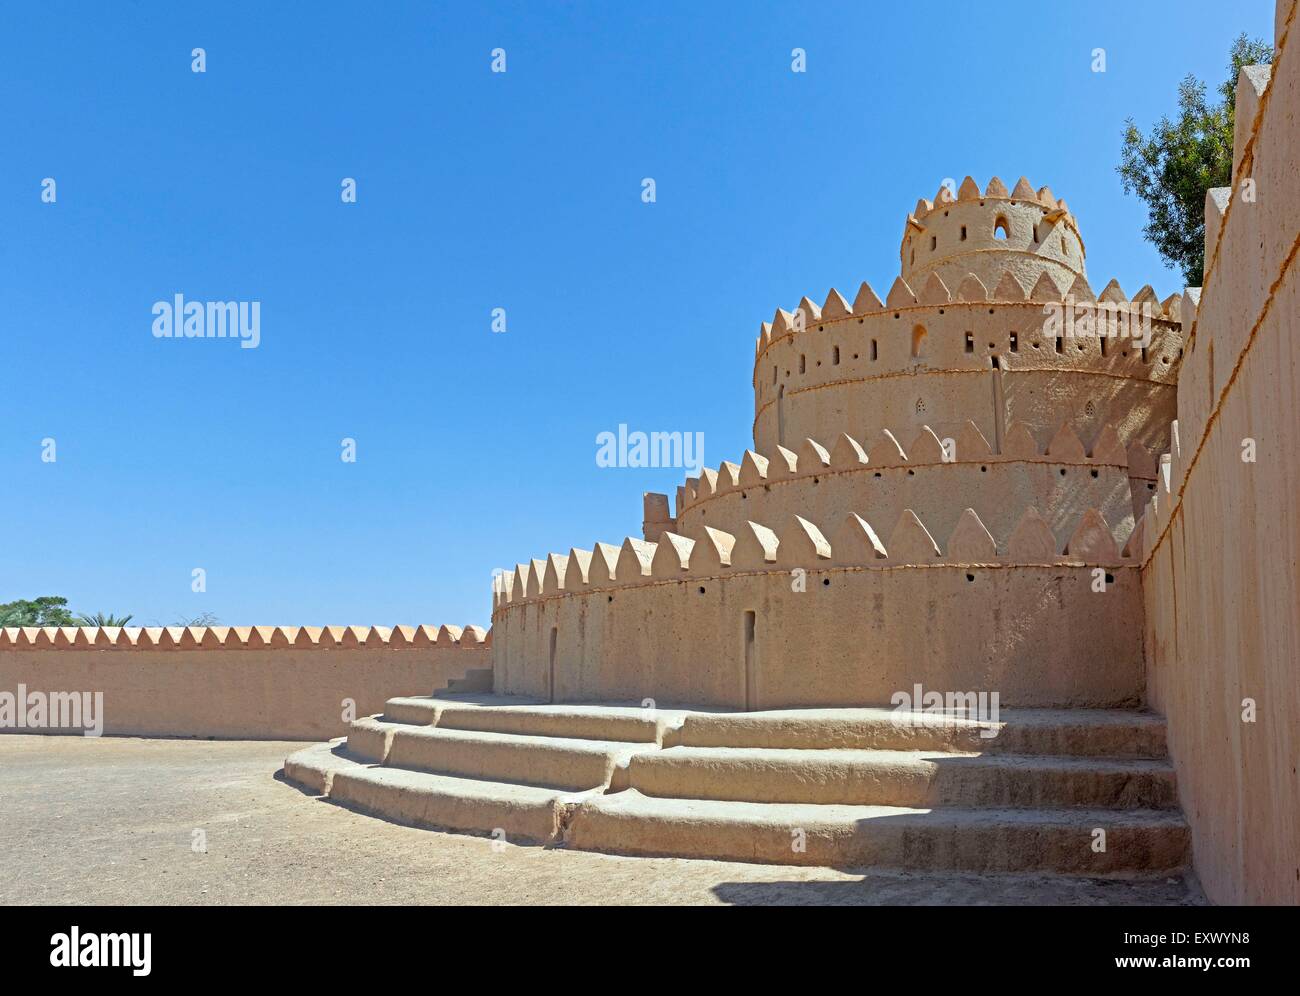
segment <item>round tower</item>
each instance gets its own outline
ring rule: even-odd
[[[991,290],[1006,272],[1014,275],[1025,288],[1032,288],[1043,273],[1049,274],[1060,289],[1068,289],[1079,275],[1086,277],[1085,249],[1077,224],[1064,202],[1056,199],[1047,185],[1036,191],[1023,176],[1010,192],[999,178],[993,178],[983,193],[968,175],[954,194],[948,186],[941,186],[933,202],[922,199],[906,220],[900,250],[900,275],[912,287],[921,287],[933,272],[953,289],[969,274],[975,274]]]
[[[1084,246],[1075,217],[1045,186],[1036,192],[1023,177],[1011,192],[995,177],[983,192],[968,176],[955,194],[943,186],[934,203],[922,200],[906,219],[900,274],[883,296],[864,283],[851,302],[833,289],[820,307],[805,296],[792,311],[778,309],[771,323],[764,323],[755,351],[755,451],[769,455],[779,446],[795,451],[805,440],[834,440],[842,433],[863,440],[883,428],[911,438],[924,426],[953,439],[971,421],[998,452],[1012,425],[1021,424],[1043,448],[1064,421],[1087,442],[1112,424],[1124,440],[1158,451],[1166,447],[1174,408],[1176,366],[1182,347],[1178,316],[1146,286],[1129,300],[1114,280],[1096,295],[1087,282]],[[1072,315],[1088,307],[1109,309],[1107,319],[1123,318],[1125,335],[1073,334]]]
[[[1155,455],[1168,446],[1182,345],[1181,297],[1158,301],[1148,286],[1129,299],[1114,280],[1095,295],[1085,276],[1083,242],[1065,204],[1022,179],[1010,193],[996,178],[982,193],[970,178],[908,216],[900,273],[883,296],[864,283],[851,299],[832,289],[820,305],[805,297],[763,325],[755,349],[754,449],[689,476],[678,489],[672,516],[667,495],[646,495],[641,537],[577,548],[518,565],[495,589],[494,663],[496,691],[571,701],[587,699],[708,703],[748,709],[884,704],[905,688],[996,689],[1006,706],[1117,706],[1139,701],[1142,685],[1142,608],[1139,566],[1146,533],[1136,520],[1160,478]]]

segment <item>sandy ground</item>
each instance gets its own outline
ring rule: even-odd
[[[4,735],[0,737],[0,904],[27,904],[834,904],[838,905],[937,904],[1171,905],[1205,902],[1193,881],[1179,878],[1139,882],[1011,876],[858,872],[692,860],[629,858],[531,846],[494,846],[485,838],[412,829],[364,816],[315,798],[276,777],[284,757],[302,745],[272,742],[154,740]],[[206,839],[206,853],[194,846],[199,830]]]

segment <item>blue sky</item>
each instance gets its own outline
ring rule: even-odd
[[[617,428],[704,433],[706,463],[739,458],[750,440],[753,335],[774,310],[869,280],[882,294],[896,274],[904,215],[946,177],[1047,183],[1080,217],[1094,287],[1116,275],[1129,293],[1149,281],[1162,297],[1182,287],[1139,236],[1146,215],[1114,174],[1125,117],[1145,125],[1174,108],[1177,82],[1189,71],[1217,86],[1237,32],[1271,38],[1273,4],[1254,0],[1229,12],[1219,3],[958,4],[766,3],[7,4],[0,42],[0,296],[4,346],[0,393],[0,600],[60,593],[78,610],[134,613],[136,623],[169,624],[207,611],[226,624],[487,623],[492,568],[640,532],[642,491],[674,492],[682,471],[596,467],[596,434]],[[179,292],[188,299],[261,301],[261,344],[153,338],[151,306]],[[357,203],[340,202],[342,178],[357,179]],[[492,334],[491,309],[506,308],[508,332]],[[807,73],[790,72],[792,48],[807,50]],[[506,49],[507,73],[489,72],[495,47]],[[656,179],[657,202],[641,202],[642,178]],[[57,463],[41,462],[42,439],[56,439]],[[57,202],[41,203],[44,177],[57,180]],[[206,49],[206,73],[191,72],[192,48]],[[207,592],[190,591],[194,567],[207,571]],[[1090,71],[1095,47],[1106,48],[1107,72]],[[356,463],[340,460],[343,438],[356,439]]]

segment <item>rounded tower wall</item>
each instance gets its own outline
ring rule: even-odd
[[[497,690],[567,701],[623,699],[715,704],[745,709],[880,704],[922,677],[927,685],[958,689],[997,688],[1007,706],[1126,706],[1142,700],[1141,560],[1155,525],[1134,513],[1165,480],[1154,454],[1168,445],[1183,341],[1181,297],[1158,302],[1149,286],[1129,300],[1113,280],[1096,298],[1086,279],[1082,238],[1064,203],[1022,181],[1010,192],[996,179],[982,193],[968,177],[959,190],[919,204],[906,223],[901,273],[883,300],[865,283],[851,303],[834,290],[820,307],[807,298],[763,326],[754,352],[754,449],[684,481],[670,517],[667,495],[644,495],[642,536],[554,552],[502,574],[494,587],[494,679]]]
[[[1017,189],[1019,195],[981,194],[968,177],[955,200],[945,187],[934,205],[922,200],[906,221],[900,252],[900,275],[914,288],[920,287],[931,273],[936,273],[953,289],[969,272],[977,275],[990,289],[1009,271],[1027,288],[1032,288],[1044,272],[1051,276],[1059,288],[1068,288],[1077,276],[1086,276],[1086,251],[1075,220],[1046,187],[1035,194],[1023,179]]]
[[[1045,325],[1044,302],[957,302],[938,305],[903,304],[877,312],[817,322],[768,342],[755,358],[755,450],[766,455],[780,445],[793,450],[805,437],[824,442],[844,431],[856,438],[868,427],[886,426],[899,433],[928,425],[941,434],[954,432],[971,419],[995,447],[1010,424],[1022,421],[1043,444],[1068,415],[1080,436],[1090,438],[1107,423],[1115,425],[1126,445],[1134,441],[1158,452],[1168,447],[1168,425],[1176,416],[1176,371],[1182,348],[1181,324],[1167,316],[1151,319],[1148,344],[1130,337],[1056,336]]]

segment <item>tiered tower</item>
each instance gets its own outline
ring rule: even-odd
[[[681,485],[672,515],[665,496],[646,495],[642,536],[522,563],[494,592],[495,690],[570,700],[629,699],[756,708],[808,705],[880,705],[916,683],[946,691],[998,691],[1004,705],[1130,705],[1140,700],[1142,607],[1134,554],[1135,516],[1156,484],[1155,453],[1167,448],[1182,341],[1179,295],[1160,302],[1148,285],[1129,300],[1113,279],[1098,296],[1087,282],[1083,238],[1066,204],[1022,178],[1011,192],[995,177],[982,192],[969,176],[955,193],[945,187],[907,216],[900,252],[901,272],[883,299],[865,282],[851,301],[832,289],[820,306],[807,297],[762,326],[756,346],[754,449]]]

